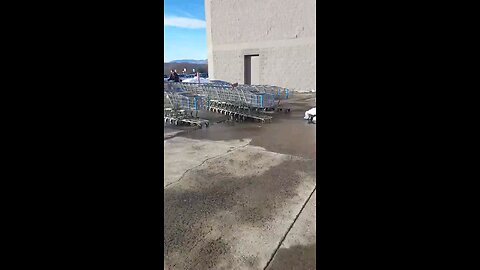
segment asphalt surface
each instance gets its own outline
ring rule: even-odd
[[[164,178],[164,269],[315,269],[316,232],[315,223],[316,173],[315,126],[302,119],[304,112],[316,105],[311,95],[297,95],[289,101],[292,111],[288,113],[275,113],[273,122],[265,124],[254,123],[214,124],[201,130],[166,128],[164,134],[165,173]]]

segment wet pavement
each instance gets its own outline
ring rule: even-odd
[[[227,119],[225,116],[212,113],[203,113],[202,116],[211,120],[212,124],[209,128],[205,128],[191,132],[182,133],[180,136],[193,139],[220,140],[227,140],[247,138],[252,138],[251,145],[259,146],[274,152],[300,156],[308,158],[315,159],[316,155],[315,143],[316,131],[316,126],[303,119],[305,112],[315,106],[315,95],[311,94],[297,94],[294,98],[285,102],[285,107],[291,108],[291,112],[275,112],[272,116],[274,117],[271,123],[261,123],[252,121],[227,123],[216,124],[215,121],[219,121]]]
[[[315,200],[316,176],[315,125],[303,120],[304,112],[315,105],[313,94],[300,94],[289,100],[291,113],[274,113],[272,123],[243,122],[239,123],[218,123],[224,116],[206,114],[202,116],[212,121],[209,128],[198,129],[171,127],[165,127],[164,138],[165,173],[164,178],[164,269],[266,269],[308,269],[315,269],[316,264],[315,253],[316,247],[315,234]]]

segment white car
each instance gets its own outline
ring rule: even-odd
[[[311,119],[313,123],[316,123],[316,108],[317,107],[313,108],[305,112],[305,116],[304,119],[306,120]]]
[[[198,77],[192,77],[194,78],[189,78],[182,81],[182,82],[189,83],[209,83],[208,77],[207,79],[200,77],[200,82]]]

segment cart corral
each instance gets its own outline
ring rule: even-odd
[[[282,108],[281,104],[281,100],[288,99],[289,92],[288,89],[275,86],[261,85],[238,85],[211,83],[204,84],[164,82],[164,119],[165,123],[176,125],[188,125],[200,127],[209,127],[209,120],[198,118],[198,112],[202,110],[222,114],[228,116],[231,121],[244,121],[251,120],[264,123],[272,121],[272,116],[268,112],[282,111],[289,112],[289,108]]]

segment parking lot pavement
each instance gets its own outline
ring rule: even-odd
[[[273,254],[282,255],[282,250],[279,246],[289,230],[315,188],[315,160],[267,151],[263,148],[249,145],[247,140],[235,141],[230,147],[234,150],[221,154],[229,143],[197,140],[190,140],[191,146],[203,145],[205,152],[216,149],[218,157],[203,160],[199,158],[196,162],[202,163],[189,168],[185,167],[176,171],[176,177],[183,170],[187,170],[179,182],[167,186],[164,190],[165,201],[164,208],[164,251],[165,269],[263,269],[272,258]],[[186,148],[186,140],[181,144],[175,141],[183,139],[177,137],[170,139],[165,151],[176,154],[178,160],[186,160],[189,153],[174,148]]]

